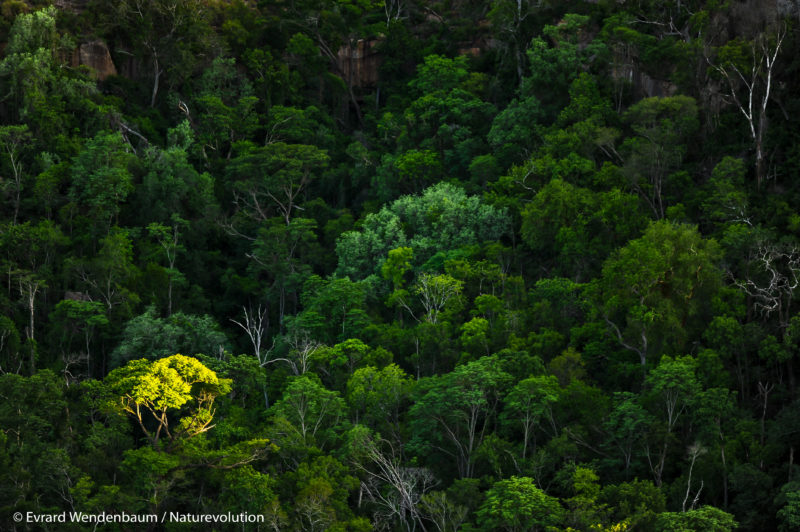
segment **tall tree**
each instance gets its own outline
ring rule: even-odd
[[[414,446],[420,454],[431,455],[441,452],[455,462],[459,477],[470,478],[475,470],[475,453],[494,425],[500,399],[512,377],[501,370],[495,357],[484,357],[478,360],[458,367],[450,373],[418,382],[415,394],[417,398],[410,411],[414,436]]]
[[[764,142],[768,124],[767,110],[778,73],[775,68],[787,31],[786,26],[781,26],[773,36],[762,32],[749,43],[741,40],[732,40],[717,50],[717,57],[712,66],[726,80],[728,87],[728,95],[746,120],[755,152],[755,170],[758,188],[767,177],[767,169]]]
[[[196,359],[177,354],[151,362],[143,359],[130,362],[126,365],[111,372],[104,381],[118,394],[122,410],[134,418],[154,449],[159,449],[159,443],[162,436],[170,441],[180,438],[192,438],[215,427],[212,423],[215,412],[213,405],[216,398],[230,392],[231,380],[222,379]],[[185,405],[190,405],[188,412],[171,431],[168,411],[180,409]]]
[[[152,88],[149,101],[150,108],[155,106],[161,85],[162,76],[167,73],[171,83],[175,84],[194,69],[199,55],[208,48],[207,39],[213,35],[208,25],[209,10],[207,4],[199,0],[124,0],[113,5],[112,19],[138,49],[142,53],[149,59],[152,78]]]
[[[717,263],[721,257],[720,248],[714,240],[703,239],[695,227],[666,221],[652,222],[642,237],[631,241],[606,260],[598,287],[601,295],[599,310],[611,333],[624,348],[636,353],[644,373],[650,355],[668,352],[678,352],[695,335],[699,335],[699,330],[692,330],[692,325],[711,318],[710,302],[721,286],[721,271]]]

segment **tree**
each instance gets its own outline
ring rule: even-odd
[[[296,520],[291,528],[312,531],[322,531],[332,529],[349,530],[364,532],[370,528],[365,518],[355,518],[347,502],[351,494],[358,486],[358,482],[346,465],[332,456],[317,456],[304,461],[298,465],[295,471],[286,475],[281,479],[288,489],[291,500],[291,508]]]
[[[32,105],[36,99],[42,98],[42,94],[53,78],[52,69],[54,61],[54,53],[58,46],[59,37],[56,28],[56,8],[50,8],[17,17],[9,35],[9,41],[5,51],[5,57],[0,65],[0,72],[11,77],[9,84],[10,93],[14,98],[21,119],[33,111]]]
[[[325,449],[332,445],[337,435],[337,431],[341,429],[340,424],[346,415],[346,404],[337,392],[328,390],[318,382],[307,375],[301,375],[292,379],[286,388],[282,398],[273,405],[270,412],[275,419],[284,419],[297,434],[305,445]]]
[[[494,117],[487,139],[494,152],[498,155],[498,160],[505,162],[505,167],[512,163],[520,163],[532,155],[535,147],[540,143],[544,130],[544,125],[542,125],[546,118],[541,103],[535,96],[530,96],[520,99],[515,99]]]
[[[3,475],[6,480],[0,495],[3,506],[9,507],[13,505],[33,512],[39,503],[57,507],[65,502],[62,496],[69,496],[70,483],[76,478],[74,465],[64,443],[67,432],[70,404],[66,395],[64,382],[54,372],[44,369],[26,378],[9,372],[0,376],[0,425],[4,428],[0,433],[0,463],[3,467]],[[10,518],[3,518],[3,527],[14,527]]]
[[[646,450],[650,466],[657,486],[661,486],[669,447],[679,419],[688,417],[688,412],[694,405],[695,400],[700,392],[700,386],[695,375],[695,360],[688,356],[673,358],[664,355],[656,367],[646,377],[645,384],[649,390],[646,399],[655,411],[663,427],[656,439],[664,440],[660,443],[660,449],[651,449],[649,440]]]
[[[116,307],[121,306],[124,315],[130,315],[130,305],[138,300],[138,296],[130,290],[129,285],[138,271],[133,262],[132,241],[127,231],[117,228],[100,240],[100,247],[96,256],[86,260],[72,260],[68,262],[68,268],[72,270],[91,293],[105,304],[109,312]]]
[[[404,279],[405,275],[411,268],[410,262],[413,257],[413,252],[412,248],[406,247],[399,247],[388,252],[387,258],[381,267],[381,274],[383,278],[392,282],[394,290],[401,289],[405,281]]]
[[[235,180],[235,203],[241,212],[252,219],[262,222],[270,218],[273,208],[282,217],[286,225],[290,224],[293,212],[297,207],[298,197],[310,183],[327,166],[329,158],[326,152],[314,146],[301,144],[289,144],[282,142],[275,142],[262,147],[247,146],[228,166],[227,171]]]
[[[541,5],[541,1],[527,0],[496,0],[492,2],[492,7],[488,14],[497,35],[506,49],[506,54],[510,55],[516,72],[517,81],[521,83],[524,77],[525,61],[525,51],[530,41],[531,33],[530,24],[526,23],[529,19]]]
[[[285,315],[297,308],[297,295],[303,283],[311,273],[311,268],[307,261],[318,250],[317,237],[317,224],[315,219],[294,217],[287,226],[282,218],[272,218],[261,224],[252,240],[251,252],[246,255],[251,261],[249,270],[256,275],[265,275],[272,281],[267,292],[269,296],[278,296],[278,313],[279,323],[283,324]]]
[[[783,331],[789,326],[791,307],[795,290],[800,282],[800,252],[794,245],[776,244],[763,240],[751,249],[750,264],[744,278],[735,280],[736,285],[748,295],[756,312],[768,318],[773,312],[777,315],[779,327]]]
[[[556,498],[547,495],[537,486],[532,478],[511,476],[511,478],[497,482],[486,492],[486,499],[477,513],[479,524],[487,530],[503,530],[511,532],[538,531],[543,531],[560,524],[564,511]]]
[[[354,282],[347,278],[323,279],[316,275],[312,275],[305,282],[301,299],[304,310],[294,318],[291,325],[310,332],[312,337],[329,345],[359,336],[359,331],[370,322],[366,310],[366,298],[369,285],[367,281]]]
[[[162,75],[167,72],[173,85],[178,83],[184,75],[191,73],[196,63],[195,59],[207,46],[206,39],[214,33],[209,31],[208,22],[209,10],[204,2],[197,0],[123,0],[114,6],[110,16],[123,32],[128,33],[131,40],[139,50],[147,55],[151,63],[152,87],[149,106],[154,108],[159,91]]]
[[[750,213],[748,207],[747,195],[743,189],[745,170],[744,162],[740,159],[726,156],[714,167],[709,184],[710,192],[703,202],[703,209],[710,220],[719,225],[739,224],[752,225]]]
[[[108,232],[117,220],[122,204],[134,187],[128,167],[132,159],[128,146],[120,133],[100,132],[86,144],[83,150],[73,159],[69,197],[74,203],[83,208],[85,213]]]
[[[657,529],[667,532],[677,532],[687,530],[700,530],[714,532],[730,532],[736,529],[738,525],[733,515],[713,506],[702,506],[702,507],[684,512],[664,512],[658,515],[656,522]]]
[[[173,129],[167,130],[168,144],[167,149],[161,149],[155,146],[148,146],[141,154],[138,160],[142,167],[141,183],[136,186],[130,197],[131,208],[129,212],[143,226],[154,223],[170,226],[174,226],[175,221],[182,219],[192,223],[183,230],[186,236],[201,234],[209,222],[216,222],[219,209],[214,193],[215,179],[209,173],[197,171],[190,160],[190,154],[197,145],[194,134],[188,122],[184,121]]]
[[[297,376],[303,375],[311,369],[315,354],[324,346],[320,342],[311,337],[308,331],[294,327],[292,327],[290,331],[282,337],[282,341],[285,345],[288,351],[284,357],[280,358],[271,358],[266,361],[266,365],[275,362],[284,362],[288,364],[293,374]]]
[[[315,356],[317,364],[318,372],[324,373],[336,389],[344,389],[346,380],[359,368],[367,366],[378,367],[383,367],[391,361],[392,354],[380,347],[375,350],[357,338],[350,338],[331,347],[325,347],[319,350]]]
[[[800,490],[797,481],[786,483],[780,490],[780,495],[776,500],[776,504],[779,500],[784,503],[777,513],[777,516],[780,522],[780,526],[779,530],[782,532],[788,532],[800,526]]]
[[[583,46],[581,42],[585,35],[585,29],[589,21],[588,16],[571,13],[565,15],[558,25],[545,25],[542,30],[543,36],[533,37],[526,51],[530,70],[530,75],[520,80],[520,98],[536,97],[541,103],[546,123],[551,122],[568,101],[570,83],[595,61],[601,60],[605,54],[605,45],[599,41],[593,41]]]
[[[474,470],[474,455],[493,425],[501,396],[511,380],[511,376],[501,370],[496,357],[484,357],[476,361],[457,367],[451,372],[441,376],[418,381],[415,393],[416,400],[410,411],[412,431],[414,435],[414,446],[420,454],[431,455],[435,450],[443,453],[455,462],[459,476],[463,478],[471,477]]]
[[[179,438],[192,438],[213,428],[214,400],[230,391],[231,380],[218,378],[216,374],[194,358],[178,354],[154,361],[135,360],[109,373],[105,381],[118,395],[122,410],[133,416],[155,451],[159,449],[159,442],[162,434],[171,441],[170,446]],[[188,407],[187,415],[183,416],[177,426],[171,431],[167,412]],[[155,430],[150,424],[155,421]]]
[[[27,315],[27,326],[23,329],[27,340],[26,350],[29,358],[29,369],[33,374],[36,363],[36,332],[37,296],[48,288],[53,277],[53,270],[59,253],[68,241],[60,228],[51,221],[40,221],[36,226],[27,221],[25,223],[0,226],[0,248],[6,256],[2,263],[6,274],[6,284],[8,296],[12,296],[12,286],[16,289]]]
[[[422,496],[420,505],[423,515],[429,520],[433,522],[439,532],[456,532],[461,529],[461,525],[467,520],[468,508],[452,501],[446,492],[440,491],[432,491]]]
[[[699,126],[697,106],[695,100],[687,96],[662,97],[644,99],[630,107],[623,117],[637,135],[626,140],[620,150],[627,155],[624,171],[628,176],[633,187],[646,202],[653,212],[655,219],[665,218],[666,210],[664,196],[667,180],[672,173],[679,169],[688,149],[689,141]]]
[[[505,405],[501,418],[504,425],[515,428],[521,425],[523,435],[522,460],[526,459],[528,455],[528,448],[532,441],[532,452],[536,452],[536,445],[535,430],[544,424],[549,424],[552,431],[551,436],[555,437],[558,431],[553,414],[553,405],[558,401],[560,389],[556,378],[552,376],[540,376],[525,379],[516,384],[505,398]]]
[[[33,137],[42,143],[46,139],[62,147],[64,138],[58,138],[75,126],[86,123],[97,117],[97,106],[88,98],[97,93],[96,84],[91,80],[75,75],[74,71],[62,68],[58,54],[75,48],[70,39],[60,35],[56,27],[57,9],[52,6],[30,13],[23,13],[16,17],[8,36],[8,43],[4,51],[5,56],[0,63],[0,75],[6,79],[7,95],[3,98],[10,97],[10,109],[16,119],[29,125]]]
[[[733,40],[717,50],[717,64],[708,63],[725,78],[729,88],[729,95],[746,120],[755,151],[755,168],[758,188],[768,176],[765,164],[764,139],[768,124],[767,109],[773,87],[774,68],[788,29],[784,26],[779,28],[774,37],[761,32],[750,44],[739,40]]]
[[[139,357],[154,360],[166,357],[177,352],[194,354],[205,353],[216,355],[229,349],[229,342],[217,323],[208,315],[197,316],[178,312],[163,318],[157,314],[155,307],[149,306],[144,313],[134,317],[125,323],[119,343],[111,353],[110,364],[112,368],[121,366]]]
[[[408,400],[414,385],[409,377],[401,368],[394,364],[390,364],[381,369],[370,366],[357,369],[348,380],[346,388],[346,398],[354,414],[356,423],[360,422],[392,438],[393,442],[399,445],[402,441],[401,426],[401,410],[404,404]]]
[[[627,529],[627,522],[623,522],[608,528],[603,528],[602,523],[607,520],[608,509],[606,505],[599,502],[600,490],[599,478],[595,472],[589,468],[579,466],[574,469],[572,476],[572,488],[574,495],[565,501],[569,509],[565,521],[574,525],[579,529],[612,530]]]
[[[22,368],[24,361],[20,353],[20,338],[19,333],[13,321],[5,316],[0,316],[0,358],[0,372],[18,374]]]
[[[254,355],[262,367],[270,363],[269,356],[271,354],[272,348],[266,351],[262,348],[263,342],[268,331],[269,321],[268,308],[264,309],[259,305],[258,309],[255,313],[251,308],[249,312],[247,308],[243,307],[244,321],[230,320],[245,332],[249,339],[252,345]]]
[[[92,363],[90,346],[95,327],[108,325],[108,320],[105,314],[104,305],[98,301],[86,301],[65,299],[56,304],[54,311],[54,317],[65,322],[62,326],[70,334],[63,343],[62,349],[70,349],[72,342],[72,335],[82,331],[84,343],[83,347],[87,368],[87,377],[92,378]],[[68,360],[69,353],[63,351],[62,355],[65,359],[64,373],[68,384],[75,378],[70,372]]]
[[[168,293],[167,316],[172,315],[173,299],[173,282],[176,280],[180,282],[185,279],[183,275],[175,266],[177,258],[178,252],[185,251],[185,247],[179,242],[180,232],[180,228],[189,224],[175,214],[171,228],[159,223],[152,223],[147,226],[147,230],[163,250],[168,264],[167,272],[168,280]]]
[[[644,225],[645,220],[640,211],[636,197],[616,189],[606,192],[595,193],[587,189],[574,186],[560,179],[554,179],[539,190],[531,202],[526,205],[521,214],[522,220],[521,235],[525,243],[540,255],[543,263],[579,281],[594,274],[614,248],[618,247],[638,235]]]
[[[398,520],[408,532],[415,530],[417,525],[424,531],[426,530],[420,509],[420,504],[424,495],[437,481],[430,471],[424,468],[403,466],[400,453],[391,443],[374,437],[363,427],[355,427],[350,435],[354,458],[353,464],[366,475],[367,481],[362,483],[362,489],[366,491],[368,497],[381,508],[377,517],[380,522]]]
[[[405,196],[382,208],[379,213],[367,214],[359,231],[349,231],[342,234],[337,242],[336,251],[339,261],[336,275],[360,279],[373,273],[378,274],[390,250],[409,246],[413,251],[413,266],[423,264],[437,252],[444,252],[465,246],[498,239],[507,234],[510,227],[510,219],[506,211],[484,204],[478,196],[468,196],[464,190],[448,183],[442,182],[427,189],[419,196]]]
[[[469,74],[464,56],[451,59],[437,55],[430,55],[417,70],[417,76],[409,83],[409,87],[421,95],[406,108],[404,133],[398,138],[398,147],[402,150],[393,161],[399,177],[399,183],[380,194],[381,200],[396,196],[398,192],[417,193],[446,168],[451,175],[468,176],[468,167],[473,158],[485,152],[484,138],[496,110],[492,104],[482,101],[479,96],[481,85],[485,83],[479,74]],[[384,178],[374,182],[385,190],[387,184]]]
[[[607,442],[617,448],[622,455],[626,479],[634,463],[638,448],[644,441],[646,427],[652,422],[649,418],[647,411],[641,406],[639,397],[631,392],[614,392],[614,406],[608,418],[604,423],[604,428],[608,436]]]
[[[704,239],[695,227],[666,221],[652,222],[642,237],[631,241],[605,261],[599,286],[601,295],[600,311],[612,334],[624,348],[637,353],[643,372],[651,353],[679,352],[694,332],[690,326],[711,318],[710,300],[720,288],[721,273],[717,263],[721,256],[720,248],[714,240]]]
[[[383,3],[378,0],[293,0],[288,3],[282,22],[286,25],[295,27],[302,31],[300,35],[308,41],[309,47],[319,48],[317,52],[330,61],[330,66],[345,84],[359,123],[362,123],[362,113],[354,89],[352,78],[343,72],[337,53],[341,45],[351,42],[369,32],[367,22],[379,13]]]
[[[4,126],[0,127],[0,144],[8,158],[8,162],[10,166],[13,181],[9,184],[2,183],[0,185],[12,187],[14,192],[14,205],[12,223],[16,224],[18,218],[21,200],[23,185],[23,166],[22,161],[23,151],[23,147],[30,142],[31,136],[27,125],[18,125],[14,126]]]
[[[438,275],[423,273],[417,279],[412,291],[417,297],[417,302],[422,308],[422,317],[417,317],[408,300],[408,291],[401,289],[394,292],[390,298],[390,302],[401,306],[408,311],[417,322],[424,321],[434,325],[438,322],[439,316],[450,300],[459,296],[462,290],[464,283],[446,274]]]
[[[204,70],[200,83],[201,90],[195,101],[200,108],[199,139],[203,154],[208,159],[207,148],[213,151],[220,158],[230,159],[235,144],[240,141],[249,140],[258,126],[258,115],[255,108],[259,100],[253,93],[252,86],[246,78],[238,74],[234,58],[216,57],[208,69]]]

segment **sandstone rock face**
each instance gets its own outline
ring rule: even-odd
[[[86,8],[90,0],[54,0],[53,5],[57,8],[74,12],[75,13],[79,13],[83,12]]]
[[[674,96],[678,91],[677,86],[670,81],[654,78],[641,71],[637,61],[617,56],[619,62],[611,68],[610,74],[611,78],[618,82],[629,83],[633,90],[633,95],[637,99],[652,97],[663,97]]]
[[[112,75],[116,75],[117,71],[112,59],[107,45],[102,40],[94,40],[80,45],[78,52],[78,64],[85,65],[92,69],[99,80],[103,80]]]
[[[381,60],[380,54],[375,49],[378,40],[366,40],[362,39],[338,49],[337,58],[338,68],[344,80],[354,87],[375,87],[379,80],[379,68]]]

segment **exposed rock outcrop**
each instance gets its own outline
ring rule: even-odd
[[[617,82],[628,83],[632,86],[635,99],[654,97],[661,97],[674,96],[677,92],[677,86],[672,82],[653,78],[647,74],[641,71],[637,64],[630,62],[626,62],[613,66],[610,72],[611,78]]]
[[[77,64],[90,67],[97,79],[102,80],[106,79],[108,76],[117,74],[117,70],[111,56],[108,48],[105,42],[101,40],[96,40],[81,44],[78,50]]]
[[[84,11],[88,6],[89,0],[54,0],[53,5],[57,8],[69,11],[76,13],[80,13]]]
[[[378,41],[374,39],[360,39],[354,43],[343,46],[338,50],[337,56],[338,70],[342,73],[342,77],[353,87],[365,88],[377,86],[379,79],[379,69],[381,61],[381,57],[376,48]]]

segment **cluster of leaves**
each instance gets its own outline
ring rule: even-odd
[[[8,1],[2,3],[0,78],[0,442],[0,529],[13,529],[13,512],[246,513],[263,515],[271,530],[763,530],[800,528],[800,487],[794,458],[800,415],[794,355],[800,353],[800,222],[796,134],[788,118],[800,102],[791,49],[797,49],[796,12],[785,2],[745,12],[735,1],[627,2],[288,0],[277,2],[166,0],[70,3]],[[119,74],[102,79],[77,62],[79,43],[104,39]]]

